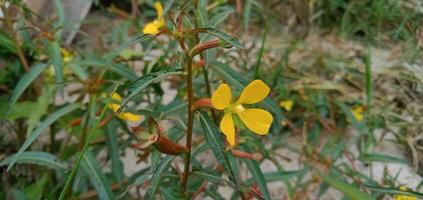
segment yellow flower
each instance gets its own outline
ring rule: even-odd
[[[71,52],[64,48],[60,48],[60,51],[64,62],[69,62],[73,60],[73,56],[72,52]]]
[[[160,32],[160,28],[164,26],[165,24],[165,20],[163,17],[163,8],[160,2],[156,2],[155,5],[154,4],[157,14],[157,18],[152,22],[147,23],[144,27],[143,32],[145,34],[149,34],[156,35]]]
[[[134,114],[130,112],[122,112],[117,116],[120,118],[127,121],[138,121],[142,118],[140,117],[142,116]],[[109,103],[108,105],[109,109],[113,110],[113,112],[117,112],[117,111],[120,107],[120,105],[116,103]],[[113,93],[112,95],[112,99],[115,101],[122,101],[122,99],[120,95],[116,93]]]
[[[292,108],[294,103],[293,102],[292,100],[285,100],[280,102],[280,106],[285,109],[285,110],[289,112],[289,110],[290,112]]]
[[[395,195],[394,198],[396,200],[416,200],[417,198],[413,196],[401,195]],[[401,185],[400,190],[405,191],[409,190],[404,186],[402,186]]]
[[[357,122],[359,122],[363,120],[363,116],[364,108],[363,106],[358,106],[354,108],[351,111],[352,114],[354,118]]]
[[[220,124],[220,128],[226,137],[226,139],[230,145],[235,145],[235,130],[233,118],[233,114],[237,115],[249,130],[259,135],[263,135],[267,134],[273,120],[272,115],[268,111],[261,109],[254,109],[244,108],[243,104],[254,104],[261,101],[269,94],[270,90],[266,84],[260,80],[254,80],[245,87],[237,101],[232,102],[232,94],[228,84],[221,84],[213,94],[211,100],[213,107],[218,110],[224,110],[225,114]]]

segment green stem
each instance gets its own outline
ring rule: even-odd
[[[194,116],[193,109],[192,109],[194,101],[193,100],[193,94],[192,73],[192,59],[187,52],[186,57],[186,62],[187,72],[186,81],[187,85],[188,105],[188,123],[186,141],[186,146],[187,152],[185,156],[185,166],[182,179],[182,185],[185,192],[186,192],[189,173],[191,160],[191,152],[192,140],[193,124]]]

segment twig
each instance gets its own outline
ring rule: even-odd
[[[13,29],[13,26],[12,21],[9,15],[10,15],[9,9],[6,8],[5,5],[1,5],[0,7],[3,14],[4,14],[4,18],[6,26],[6,28],[12,38],[12,40],[17,52],[16,52],[23,66],[25,71],[29,71],[29,67],[28,63],[20,46],[19,43],[16,33]]]

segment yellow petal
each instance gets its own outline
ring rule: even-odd
[[[237,102],[237,103],[246,104],[253,104],[258,102],[262,100],[269,94],[270,90],[270,89],[263,81],[259,80],[254,80],[246,86],[242,92],[238,101]]]
[[[113,110],[113,112],[116,112],[120,107],[120,105],[119,104],[111,103],[109,104],[108,105],[109,109]]]
[[[129,121],[138,121],[142,118],[140,117],[142,116],[138,115],[128,112],[124,112],[120,114],[119,113],[118,117],[124,120]]]
[[[157,15],[158,20],[160,18],[162,18],[163,14],[163,8],[160,2],[156,2],[154,5],[158,16]]]
[[[280,102],[280,106],[285,109],[285,110],[289,112],[289,110],[290,112],[293,106],[293,101],[291,100],[285,100]]]
[[[364,117],[363,116],[364,107],[360,106],[357,107],[351,110],[351,112],[355,120],[358,122],[362,121]]]
[[[396,200],[416,200],[417,198],[413,196],[401,195],[395,195],[394,198]],[[403,186],[402,185],[399,189],[403,191],[407,191],[408,190],[407,187]]]
[[[149,22],[151,23],[146,24],[143,30],[143,33],[146,34],[157,35],[160,31],[159,32],[159,27],[153,22]]]
[[[226,108],[230,105],[232,97],[231,91],[228,85],[226,84],[221,84],[216,90],[213,94],[211,100],[213,107],[219,110],[222,110]]]
[[[267,111],[262,109],[246,109],[242,112],[238,113],[238,115],[242,121],[247,127],[249,129],[255,133],[259,135],[264,135],[268,133],[270,127],[273,120],[273,116]]]
[[[122,99],[122,97],[117,93],[113,93],[112,95],[112,99],[116,101],[121,101]]]
[[[226,137],[226,139],[231,146],[235,144],[235,129],[233,120],[232,115],[231,113],[227,113],[229,114],[225,114],[220,124],[220,128],[222,132],[223,132]]]

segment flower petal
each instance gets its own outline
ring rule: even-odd
[[[273,116],[267,111],[262,109],[245,109],[245,110],[239,113],[238,114],[238,115],[242,121],[247,127],[249,129],[255,133],[259,135],[266,135],[268,132],[273,120]]]
[[[155,8],[158,16],[157,15],[158,20],[160,18],[162,18],[163,14],[163,8],[160,2],[156,2],[154,5]]]
[[[113,110],[113,112],[116,112],[120,107],[120,105],[115,103],[111,103],[109,104],[108,105],[109,109]]]
[[[270,90],[270,89],[263,81],[259,80],[254,80],[247,85],[242,92],[239,99],[238,99],[237,103],[246,104],[253,104],[258,102],[262,100],[269,94]]]
[[[223,132],[226,137],[226,139],[231,146],[235,144],[235,129],[233,120],[232,115],[231,113],[227,113],[229,114],[225,114],[220,124],[220,128],[222,132]]]
[[[116,101],[121,101],[122,99],[122,97],[117,93],[113,93],[112,95],[112,99]]]
[[[280,102],[280,106],[285,109],[285,110],[289,112],[289,110],[290,112],[292,108],[294,103],[293,102],[292,100],[285,100]]]
[[[144,26],[143,33],[146,34],[157,35],[160,31],[159,32],[159,27],[155,24],[157,23],[151,22],[149,23],[148,23]]]
[[[133,113],[128,112],[124,112],[120,114],[119,113],[118,117],[124,120],[129,121],[138,121],[142,118],[141,117],[140,115],[137,115]]]
[[[364,107],[360,106],[356,107],[351,110],[351,112],[355,120],[358,122],[362,121],[364,117],[363,115],[364,109]]]
[[[232,97],[231,91],[228,85],[226,84],[221,84],[216,90],[213,94],[211,100],[213,107],[219,110],[222,110],[226,108],[230,105]]]

